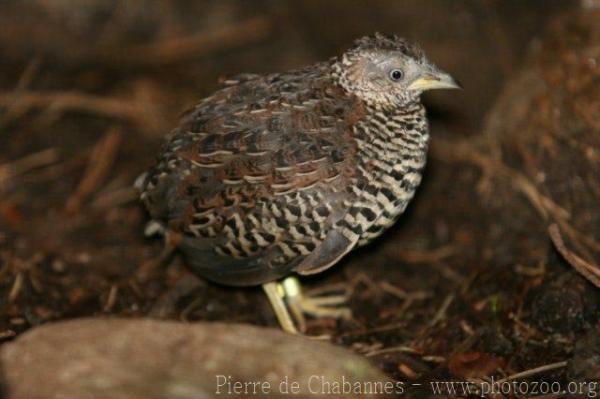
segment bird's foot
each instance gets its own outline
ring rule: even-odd
[[[346,295],[321,296],[317,297],[308,296],[303,294],[299,280],[295,277],[288,277],[280,283],[268,283],[263,286],[268,296],[275,311],[282,328],[286,331],[295,334],[306,332],[306,315],[318,318],[325,317],[340,319],[350,319],[352,315],[349,308],[342,306],[348,299]],[[325,336],[314,337],[317,338],[329,338]]]

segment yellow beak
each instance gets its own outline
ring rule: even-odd
[[[428,73],[421,76],[413,81],[408,87],[409,90],[420,90],[422,91],[434,89],[462,89],[461,85],[453,78],[449,74],[442,72],[437,72],[433,73]]]

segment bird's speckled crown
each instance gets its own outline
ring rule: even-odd
[[[379,33],[375,33],[374,35],[362,37],[356,40],[353,47],[348,51],[353,53],[371,50],[388,51],[399,51],[408,56],[417,60],[424,59],[425,55],[422,49],[418,45],[412,44],[401,38],[396,35],[387,35]]]
[[[383,60],[400,60],[404,57],[413,61],[418,65],[427,66],[428,62],[424,53],[419,46],[411,43],[395,35],[385,35],[376,32],[374,35],[366,36],[355,41],[353,46],[338,58],[333,59],[331,66],[331,74],[346,91],[357,96],[367,103],[376,107],[395,109],[400,105],[404,105],[418,101],[420,92],[407,90],[401,85],[392,84],[384,80],[374,83],[370,76],[375,75],[387,76],[387,72],[379,69],[377,65]]]

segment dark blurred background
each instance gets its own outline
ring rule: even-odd
[[[104,314],[187,320],[215,320],[277,325],[260,289],[229,289],[193,279],[178,257],[157,266],[163,241],[142,236],[147,217],[131,184],[151,163],[169,131],[176,126],[181,113],[218,88],[220,79],[239,73],[265,73],[297,68],[338,55],[364,34],[394,33],[420,43],[432,61],[461,81],[464,91],[425,94],[432,127],[432,155],[421,190],[401,222],[378,242],[350,256],[346,263],[309,282],[309,286],[338,283],[352,289],[354,320],[346,325],[312,325],[318,330],[337,331],[337,342],[364,351],[412,342],[424,352],[449,356],[439,362],[459,373],[470,357],[451,362],[458,349],[483,352],[477,363],[505,356],[512,371],[535,365],[541,354],[553,362],[569,348],[561,343],[546,351],[542,344],[526,348],[535,332],[524,323],[516,321],[530,302],[528,294],[542,281],[534,268],[554,263],[561,273],[568,269],[549,248],[545,223],[540,225],[542,247],[528,248],[531,220],[522,216],[533,209],[523,195],[501,197],[490,180],[489,159],[475,157],[463,148],[472,140],[481,142],[487,128],[509,126],[511,139],[520,135],[520,124],[509,125],[500,106],[491,124],[486,116],[509,80],[514,88],[500,101],[522,125],[529,120],[525,112],[536,112],[539,123],[560,115],[564,92],[551,103],[553,86],[583,87],[580,97],[588,116],[563,112],[587,123],[584,129],[570,119],[565,124],[595,132],[594,93],[586,87],[597,72],[570,47],[598,49],[586,27],[593,24],[592,14],[570,25],[568,38],[557,28],[560,46],[541,55],[543,74],[527,56],[543,47],[540,38],[555,20],[570,21],[570,15],[582,6],[597,7],[595,0],[408,0],[202,1],[180,0],[2,0],[0,8],[0,339],[8,340],[31,327],[53,320]],[[521,146],[527,176],[544,194],[543,177],[532,157],[538,151],[536,131],[553,131],[528,125],[532,140],[509,147],[507,164],[519,171],[515,148]],[[583,298],[596,298],[580,280],[573,302],[581,305],[573,330],[582,331],[600,314],[600,304],[589,314]],[[392,376],[405,379],[401,366],[407,355],[376,358],[378,366]],[[416,371],[444,374],[434,361],[417,365],[414,359],[407,363]],[[549,89],[550,94],[529,96],[528,87]],[[582,157],[577,151],[564,160],[565,166]],[[551,306],[542,301],[537,310],[541,318]],[[507,172],[501,168],[503,180],[523,182]],[[598,215],[590,206],[588,224]],[[557,297],[549,295],[559,305],[568,293]],[[486,208],[484,197],[500,208]],[[513,201],[527,210],[513,212]],[[571,185],[564,185],[560,193],[570,193]],[[563,65],[578,67],[576,75]],[[570,197],[557,202],[571,205]],[[525,65],[533,73],[520,73]]]
[[[126,2],[101,0],[78,1],[74,0],[5,1],[0,4],[0,43],[4,68],[11,67],[11,73],[3,72],[8,87],[28,63],[37,60],[41,71],[68,71],[69,87],[100,91],[133,84],[144,78],[173,94],[176,89],[187,90],[200,98],[215,89],[219,78],[242,72],[262,73],[295,68],[339,54],[358,37],[376,32],[394,33],[420,43],[434,61],[454,74],[464,83],[465,92],[459,100],[448,100],[451,96],[439,96],[435,104],[474,127],[479,123],[506,78],[517,71],[531,38],[542,31],[546,22],[557,14],[578,6],[578,2],[569,0],[507,1],[382,0],[364,1],[187,1],[180,0],[164,1],[135,0]],[[66,82],[46,73],[36,75],[36,88],[65,89]]]

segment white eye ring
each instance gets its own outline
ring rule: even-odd
[[[394,81],[398,81],[402,79],[404,76],[402,70],[398,69],[392,69],[389,73],[389,75],[390,79]]]

